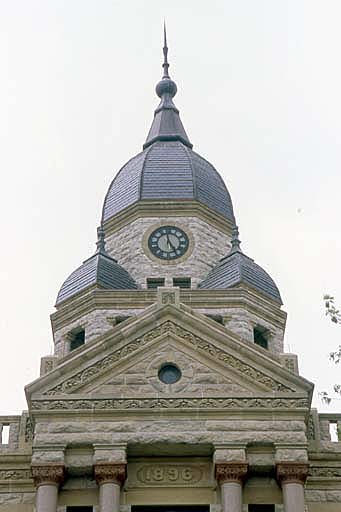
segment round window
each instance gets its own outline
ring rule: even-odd
[[[161,381],[165,384],[173,384],[180,380],[181,376],[181,372],[179,368],[175,365],[171,363],[165,363],[160,369],[158,373],[158,376]]]

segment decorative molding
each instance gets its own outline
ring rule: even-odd
[[[34,429],[32,421],[30,417],[27,417],[25,427],[25,443],[32,442],[34,435]]]
[[[197,351],[228,365],[238,372],[243,376],[246,376],[253,381],[257,382],[274,391],[287,392],[295,392],[296,390],[285,385],[268,376],[232,355],[215,346],[211,343],[170,321],[165,321],[162,325],[150,331],[119,349],[85,369],[44,393],[46,395],[67,394],[72,393],[78,388],[90,381],[92,378],[105,372],[116,363],[162,335],[172,333],[181,338],[182,342],[193,347]]]
[[[98,485],[101,485],[105,483],[115,483],[121,486],[125,482],[126,476],[126,464],[118,463],[104,463],[100,464],[96,464],[94,467],[94,473],[95,479]]]
[[[64,481],[65,475],[65,469],[64,465],[32,465],[31,470],[34,483],[36,487],[47,484],[54,484],[58,486]]]
[[[227,463],[217,463],[215,466],[215,477],[219,484],[222,485],[229,482],[237,482],[241,484],[247,475],[248,469],[248,464],[240,462],[229,462]]]
[[[282,397],[280,398],[174,398],[148,398],[132,399],[128,398],[106,399],[66,399],[36,400],[32,401],[32,410],[38,411],[47,410],[131,410],[180,409],[203,409],[208,410],[231,409],[258,409],[262,408],[267,409],[296,409],[301,408],[305,409],[309,408],[309,400],[305,398],[292,398]]]
[[[341,467],[310,467],[309,470],[308,476],[311,477],[334,478],[332,477],[341,478]]]
[[[297,462],[282,462],[277,464],[276,469],[277,479],[281,485],[291,483],[298,483],[304,485],[305,482],[308,475],[309,468],[309,464],[305,463]]]
[[[0,470],[0,480],[27,480],[32,479],[32,474],[30,469],[7,469],[5,470]]]
[[[314,420],[312,414],[310,414],[309,417],[307,427],[307,439],[310,441],[315,440],[316,435],[315,434],[315,429]]]

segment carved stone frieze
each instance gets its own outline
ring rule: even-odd
[[[167,321],[158,327],[129,343],[85,369],[81,371],[44,393],[48,395],[65,394],[72,393],[78,388],[90,381],[92,378],[105,372],[122,359],[137,351],[145,345],[164,334],[172,333],[179,337],[185,343],[193,347],[199,352],[203,353],[229,366],[242,375],[246,376],[252,380],[261,384],[274,391],[296,391],[294,387],[290,388],[244,362],[207,341],[170,321]]]
[[[34,430],[32,421],[29,416],[28,418],[27,416],[25,427],[25,442],[30,442],[33,440]]]
[[[309,470],[308,476],[311,477],[332,478],[340,478],[341,476],[341,467],[310,467]]]
[[[307,439],[310,440],[314,440],[315,438],[315,429],[313,417],[310,413],[310,415],[308,420],[307,431]]]
[[[76,400],[68,399],[62,399],[38,400],[32,401],[32,410],[119,410],[135,410],[158,409],[204,409],[208,410],[227,409],[248,409],[252,408],[283,409],[309,408],[309,400],[304,398],[288,398],[284,397],[282,398],[170,398],[112,399],[80,399]]]
[[[304,484],[308,475],[309,464],[297,462],[282,462],[277,464],[276,470],[277,474],[277,479],[281,485],[289,483],[297,483]]]
[[[32,478],[32,474],[30,469],[7,469],[5,470],[0,470],[0,480],[27,480]]]
[[[237,482],[242,483],[246,477],[248,469],[248,464],[241,462],[230,462],[226,463],[217,463],[215,466],[215,477],[219,484],[221,485],[225,483],[232,482]]]
[[[94,467],[94,473],[95,479],[98,485],[101,485],[105,483],[115,483],[121,486],[124,482],[126,478],[126,464],[118,463],[105,463],[101,464],[96,464]]]
[[[36,487],[40,485],[49,484],[54,484],[59,486],[64,480],[65,476],[65,469],[64,465],[32,465],[31,470],[33,479]]]

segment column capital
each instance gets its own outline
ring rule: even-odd
[[[276,468],[276,473],[278,482],[282,485],[288,483],[298,483],[304,485],[307,477],[309,468],[309,464],[301,462],[288,462],[286,461],[277,463]]]
[[[65,466],[60,464],[58,465],[32,465],[31,470],[35,486],[38,487],[41,485],[54,485],[58,486],[62,484],[64,480],[65,476]]]
[[[215,477],[219,484],[221,485],[225,483],[232,482],[237,482],[242,484],[243,481],[246,477],[248,469],[248,464],[245,462],[231,462],[224,463],[215,463]]]
[[[126,478],[126,464],[122,463],[102,463],[94,465],[94,473],[95,479],[98,485],[101,485],[105,483],[115,483],[121,486],[124,482]]]

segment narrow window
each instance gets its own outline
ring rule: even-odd
[[[147,288],[150,289],[156,289],[159,287],[163,287],[165,284],[165,278],[147,278]]]
[[[222,315],[216,314],[206,314],[207,317],[210,318],[218,323],[222,325],[224,325],[224,320]]]
[[[264,349],[268,349],[268,337],[267,330],[264,328],[260,326],[256,326],[253,331],[254,335],[254,343],[264,348]]]
[[[70,343],[70,351],[72,351],[85,344],[85,330],[83,329],[79,329],[79,330],[72,332],[70,336],[71,336]]]
[[[271,504],[263,504],[251,505],[252,504],[248,505],[248,512],[275,512],[275,505]]]
[[[329,430],[331,442],[339,442],[337,423],[336,421],[330,421],[329,424]]]
[[[191,287],[191,278],[187,277],[182,277],[180,278],[173,278],[173,286],[182,288],[186,289],[190,289]]]
[[[132,316],[130,315],[120,315],[115,317],[115,325],[116,325],[120,323],[125,321],[126,320]]]
[[[4,425],[2,426],[1,437],[1,444],[6,445],[9,443],[9,434],[10,426],[8,425]]]

